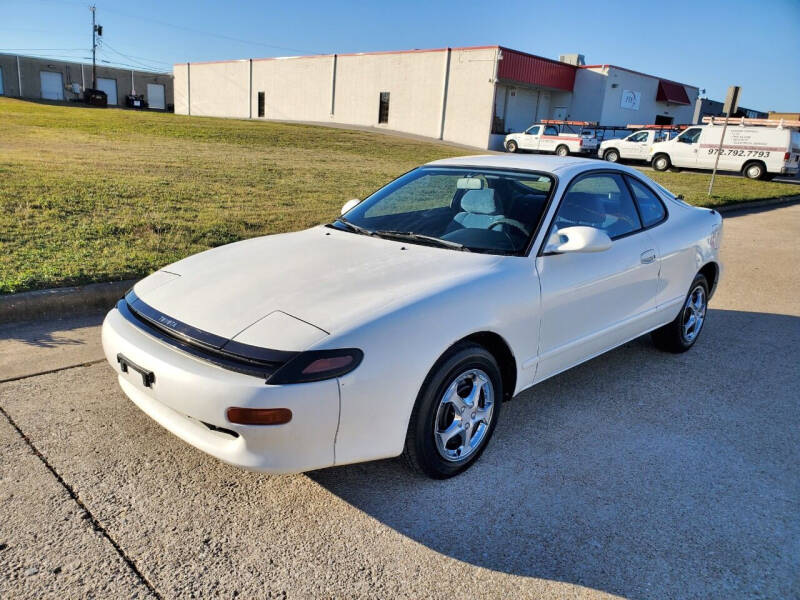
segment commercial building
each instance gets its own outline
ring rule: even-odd
[[[767,118],[773,120],[800,120],[800,112],[783,112],[769,111]]]
[[[499,148],[505,132],[522,130],[541,118],[598,121],[601,125],[622,126],[631,123],[690,123],[699,88],[611,65],[584,65],[582,55],[565,55],[558,61],[498,46],[474,47],[237,60],[175,65],[175,113],[223,117],[317,122],[379,127],[484,148]]]
[[[0,95],[58,101],[76,101],[82,99],[83,90],[92,87],[92,65],[86,64],[0,53]],[[171,74],[97,66],[97,88],[106,92],[109,106],[119,105],[124,106],[126,97],[133,93],[143,96],[151,109],[171,110],[173,103],[173,79]]]
[[[690,122],[698,124],[702,122],[703,117],[714,116],[723,116],[724,103],[719,101],[712,100],[705,98],[697,98],[695,105],[693,120]],[[738,107],[733,116],[749,118],[758,118],[762,119],[768,117],[768,113],[742,107]]]

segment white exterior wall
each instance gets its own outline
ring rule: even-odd
[[[190,114],[194,116],[214,116],[238,118],[249,118],[249,60],[209,63],[195,63],[188,65],[174,65],[175,114]],[[189,112],[188,102],[190,98],[191,109]]]
[[[281,59],[253,59],[252,118],[258,118],[258,92],[262,90],[265,94],[265,119],[313,121],[331,121],[331,79],[334,58],[331,56],[303,57]]]
[[[495,91],[494,76],[498,50],[494,48],[468,50],[453,50],[451,54],[449,83],[447,97],[443,139],[482,148],[488,148]]]
[[[497,49],[451,50],[448,75],[447,50],[349,55],[337,55],[334,81],[334,57],[330,55],[279,59],[253,59],[251,86],[249,60],[175,66],[175,113],[249,119],[257,117],[258,91],[265,92],[265,119],[323,122],[378,127],[439,139],[442,132],[442,110],[445,99],[445,78],[448,82],[443,139],[450,141],[486,148],[488,143],[494,93],[493,76]],[[379,96],[381,92],[390,92],[389,117],[387,124],[378,124]],[[334,110],[331,114],[331,96],[335,95]]]
[[[607,78],[605,74],[588,69],[577,69],[576,74],[572,102],[569,115],[569,120],[578,120],[600,122],[602,114],[607,82]]]
[[[602,108],[599,120],[600,124],[607,125],[648,124],[654,123],[657,115],[672,117],[675,124],[692,123],[694,105],[699,89],[691,86],[684,86],[691,104],[683,105],[656,101],[660,79],[658,78],[628,71],[611,66],[604,67],[581,70],[595,72],[605,77],[605,89],[602,98]],[[640,92],[640,102],[639,109],[635,110],[621,107],[622,94],[626,90]],[[581,78],[587,77],[579,72]],[[618,87],[611,87],[616,83]]]
[[[379,127],[431,137],[439,137],[445,68],[446,52],[415,52],[409,53],[342,56],[338,59],[336,87],[336,105],[333,119],[337,122]],[[378,124],[379,96],[380,92],[390,92],[388,124]]]

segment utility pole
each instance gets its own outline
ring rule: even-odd
[[[95,18],[96,6],[92,4],[89,8],[92,14],[92,89],[96,89],[96,57],[97,37],[102,37],[102,26],[96,24]]]
[[[725,119],[718,148],[716,154],[715,162],[711,177],[707,194],[710,197],[712,193],[720,156],[724,150],[723,146],[724,140],[728,125],[729,119],[733,113],[737,110],[738,104],[738,100],[740,93],[740,86],[730,86],[723,109],[725,115]],[[710,127],[714,127],[713,122]]]

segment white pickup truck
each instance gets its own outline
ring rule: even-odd
[[[554,153],[560,156],[567,156],[571,154],[587,154],[596,152],[598,143],[595,137],[585,137],[578,133],[559,133],[557,126],[541,123],[533,125],[523,132],[519,133],[511,133],[505,136],[504,145],[508,152],[530,151]]]
[[[604,141],[600,144],[598,153],[599,157],[610,162],[617,162],[622,159],[629,160],[650,161],[650,147],[655,143],[670,139],[670,132],[656,129],[637,131],[621,139],[612,139]]]

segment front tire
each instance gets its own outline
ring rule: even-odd
[[[670,168],[671,164],[669,156],[665,154],[657,154],[653,159],[652,163],[652,167],[657,171],[661,172],[666,171]]]
[[[517,143],[513,140],[509,140],[506,144],[506,150],[511,153],[513,153],[517,152],[518,148],[518,147]]]
[[[607,161],[613,163],[617,163],[620,157],[619,152],[615,149],[609,149],[604,153],[603,158]]]
[[[411,469],[437,479],[452,477],[464,471],[476,461],[488,444],[497,423],[503,396],[502,379],[496,360],[485,348],[474,343],[462,342],[450,349],[432,368],[421,389],[412,412],[407,433],[403,457]]]
[[[681,310],[676,318],[670,323],[652,332],[651,336],[655,346],[661,350],[673,353],[680,353],[685,352],[693,346],[699,336],[705,321],[709,289],[707,280],[702,274],[698,274],[694,279]]]
[[[561,157],[565,157],[569,156],[569,150],[568,146],[564,145],[559,145],[556,149],[556,155]]]

